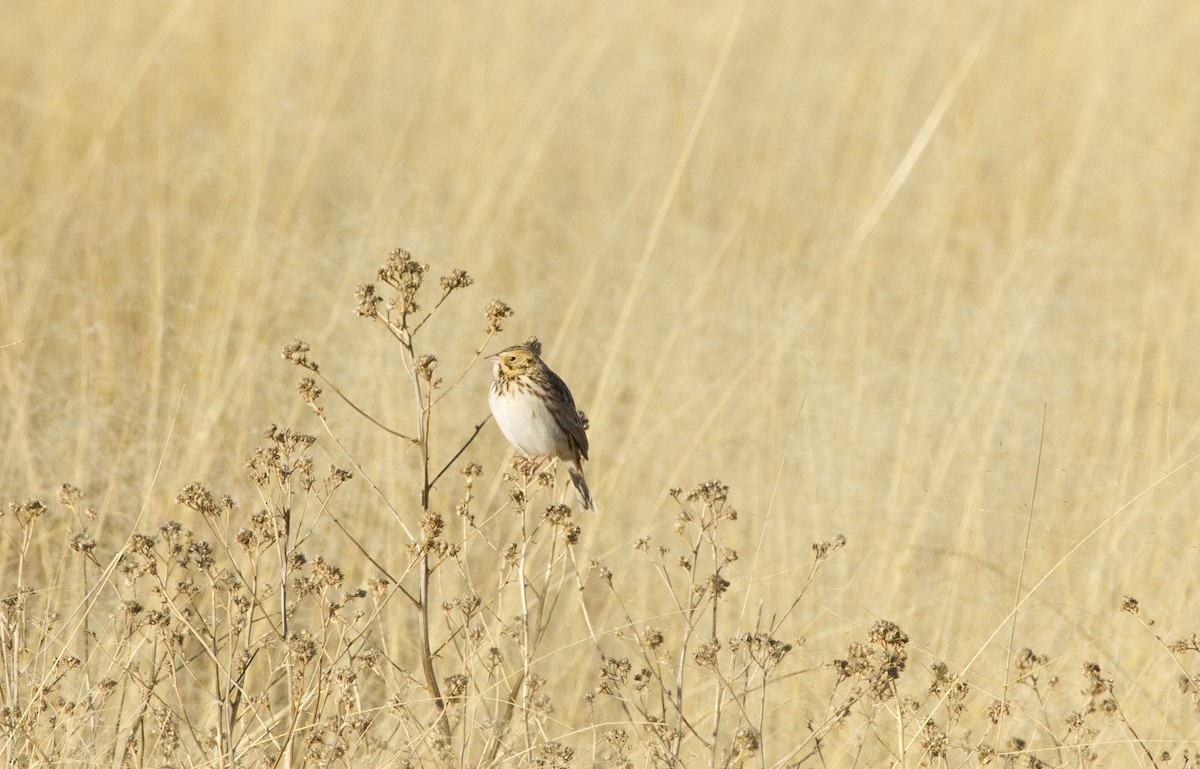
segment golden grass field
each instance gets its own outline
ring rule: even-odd
[[[484,305],[500,297],[516,311],[485,352],[536,335],[590,420],[588,477],[601,514],[582,518],[557,615],[532,657],[554,693],[554,711],[493,756],[506,765],[567,760],[538,744],[568,745],[578,766],[622,764],[597,746],[598,720],[628,717],[630,765],[865,766],[1196,766],[1200,650],[1168,645],[1200,631],[1200,357],[1200,90],[1200,6],[1187,3],[888,3],[542,4],[125,2],[14,4],[0,27],[0,519],[0,594],[32,587],[30,603],[3,610],[0,749],[9,765],[215,765],[402,765],[405,760],[487,765],[465,716],[452,736],[456,758],[435,758],[421,732],[376,732],[333,759],[287,747],[273,753],[208,752],[212,698],[153,694],[138,715],[137,632],[104,634],[130,595],[154,607],[157,593],[117,576],[130,536],[174,519],[199,535],[206,524],[174,499],[192,481],[236,500],[229,532],[264,505],[243,464],[272,422],[316,435],[315,467],[359,465],[329,506],[349,533],[318,517],[304,551],[338,562],[349,588],[379,575],[354,542],[399,575],[421,518],[416,450],[360,417],[325,388],[325,417],[344,452],[295,393],[298,372],[279,356],[284,344],[303,338],[324,375],[379,422],[407,431],[417,417],[399,345],[383,326],[355,316],[354,292],[398,246],[430,266],[425,307],[436,303],[437,276],[465,268],[475,284],[454,293],[421,333],[447,384],[457,379],[485,338]],[[587,563],[607,566],[636,618],[679,615],[634,540],[673,545],[677,508],[667,491],[713,479],[726,483],[739,520],[720,525],[739,558],[727,566],[720,640],[784,616],[810,571],[813,543],[846,537],[773,635],[793,643],[786,675],[688,736],[672,758],[655,754],[635,712],[597,717],[582,695],[597,682],[600,653],[629,656],[614,633],[628,620]],[[838,683],[832,664],[883,619],[909,634],[907,669],[891,691],[815,737],[855,682]],[[473,510],[499,541],[511,534],[507,443],[490,422],[460,460],[481,464]],[[437,406],[429,450],[444,463],[487,414],[488,365],[478,361]],[[84,703],[97,680],[111,677],[128,698],[57,715],[74,730],[57,742],[30,689],[48,685],[67,650],[83,662],[68,701]],[[945,702],[922,699],[937,660],[970,685],[965,713],[948,725]],[[1120,712],[1102,706],[1075,730],[1063,718],[1088,706],[1083,664],[1098,662]],[[922,722],[906,717],[905,695],[946,729],[947,754],[921,745]],[[453,532],[462,476],[450,472],[431,499]],[[376,615],[376,639],[412,636],[400,611]],[[63,482],[84,490],[94,521],[54,501]],[[161,725],[170,715],[193,728],[168,759]],[[1022,648],[1039,654],[1037,687],[1016,678]],[[733,748],[740,717],[759,731],[761,750]],[[93,564],[63,543],[85,528],[96,541]],[[7,503],[45,498],[36,528]],[[729,681],[691,688],[704,713]],[[1013,704],[997,725],[984,712],[998,698]],[[1120,611],[1125,595],[1138,598],[1141,614]],[[34,609],[62,619],[47,631]],[[598,640],[579,622],[586,605]]]

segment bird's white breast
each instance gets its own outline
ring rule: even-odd
[[[489,393],[489,404],[498,425],[505,436],[518,451],[531,457],[563,456],[567,448],[563,445],[563,436],[545,402],[538,397],[517,392],[500,395],[493,388]]]

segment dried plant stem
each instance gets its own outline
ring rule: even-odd
[[[892,698],[895,705],[894,712],[896,722],[897,758],[901,769],[905,769],[906,764],[907,746],[905,741],[906,733],[906,727],[904,717],[904,703],[902,702],[897,688],[894,683],[891,685],[892,693]]]
[[[462,455],[471,444],[491,418],[490,414],[475,427],[472,434],[444,466],[427,484],[431,490],[436,485],[438,481],[454,464]]]
[[[1022,592],[1037,494],[1038,483],[1042,464],[1042,452],[1044,447],[1047,407],[1044,403],[1039,447],[1024,536],[1011,617],[1010,637],[1006,652],[1005,675],[1000,701],[1006,704],[1010,682],[1009,674],[1012,664],[1012,656],[1015,642],[1019,609],[1023,603]],[[1001,708],[996,730],[998,739],[1002,739],[1004,723],[1007,708]]]
[[[446,397],[462,382],[478,361],[487,345],[495,335],[496,331],[490,328],[483,343],[473,351],[472,357],[455,380],[445,387],[441,388],[441,393],[431,402],[435,405]]]
[[[381,430],[416,445],[417,440],[382,423],[359,406],[341,390],[318,369],[305,367],[316,376],[327,386],[348,406],[359,415]]]
[[[353,466],[357,475],[367,483],[375,494],[387,507],[393,518],[401,527],[409,539],[414,541],[417,539],[416,535],[408,526],[387,497],[371,477],[361,466],[333,431],[322,413],[318,411],[318,419],[326,433],[336,444],[344,456]]]
[[[291,511],[286,499],[278,512],[284,521],[278,539],[274,542],[278,563],[280,622],[280,636],[286,646],[291,639],[290,622],[290,610],[288,586],[288,571],[291,524]],[[299,719],[299,705],[296,698],[296,688],[294,682],[297,673],[294,667],[293,655],[287,652],[285,645],[284,660],[290,721],[294,725]],[[282,752],[285,769],[291,769],[293,764],[294,740],[295,729],[289,728],[282,747]],[[234,766],[231,755],[231,766]]]
[[[432,418],[432,404],[422,391],[421,378],[416,367],[416,355],[413,345],[413,334],[403,327],[398,334],[403,350],[402,359],[412,384],[418,421],[417,444],[419,448],[422,484],[421,489],[421,509],[423,517],[430,513],[430,494],[432,487],[430,476],[430,426]],[[439,682],[433,662],[433,654],[431,646],[430,607],[430,585],[432,570],[428,550],[421,559],[419,594],[419,631],[421,647],[421,661],[426,683],[438,712],[438,728],[444,738],[450,740],[451,730]],[[438,305],[446,298],[444,294]]]
[[[710,766],[714,767],[718,765],[721,711],[723,702],[723,688],[718,681],[714,687],[713,700],[712,728],[710,734],[711,744]]]
[[[433,662],[433,657],[430,641],[429,606],[429,591],[431,572],[429,564],[429,555],[425,554],[421,562],[419,595],[420,603],[418,612],[419,624],[419,635],[421,646],[421,663],[426,682],[438,712],[438,728],[446,738],[450,737],[450,726],[445,713],[445,707]]]
[[[528,595],[530,588],[526,572],[530,537],[528,529],[528,510],[524,508],[521,512],[521,542],[517,566],[518,578],[518,592],[521,608],[521,679],[526,685],[529,679],[530,663],[532,654],[530,634],[531,615]],[[533,742],[530,731],[531,727],[529,716],[530,711],[528,686],[522,686],[521,691],[525,747],[526,752],[531,751]]]

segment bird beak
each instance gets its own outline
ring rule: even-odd
[[[486,357],[485,356],[485,360],[494,364],[499,362],[499,354],[494,354]]]

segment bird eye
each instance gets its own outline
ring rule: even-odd
[[[515,354],[511,354],[507,356],[507,360],[511,363],[515,363],[517,361],[517,357]]]

